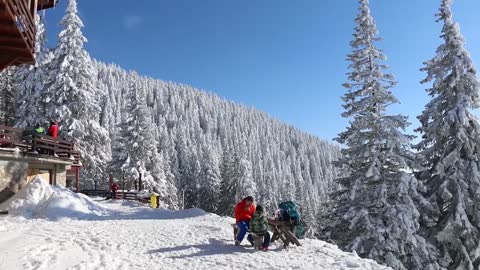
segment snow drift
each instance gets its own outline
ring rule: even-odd
[[[321,270],[392,270],[373,261],[359,258],[356,254],[343,252],[333,245],[317,240],[302,240],[302,247],[293,246],[285,251],[281,243],[273,243],[269,252],[255,251],[246,241],[240,246],[234,246],[232,224],[234,219],[207,213],[200,209],[191,209],[179,211],[172,211],[161,209],[154,209],[128,201],[115,200],[98,202],[104,209],[108,209],[108,213],[105,217],[82,220],[65,218],[54,222],[42,219],[30,220],[9,215],[0,218],[0,252],[6,260],[0,259],[0,269],[23,269],[27,270],[42,269],[55,270],[78,269],[132,270],[143,269],[176,270],[192,269],[199,270],[233,270],[276,269]]]
[[[98,205],[89,198],[81,194],[77,194],[65,188],[57,186],[52,186],[42,179],[37,177],[30,183],[8,200],[0,205],[0,211],[7,210],[10,214],[24,217],[28,219],[33,218],[41,218],[53,220],[57,220],[63,218],[87,218],[96,217],[104,215],[108,210]]]

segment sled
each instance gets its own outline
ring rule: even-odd
[[[263,244],[264,237],[263,234],[250,233],[253,239],[253,245],[255,250],[260,250]]]
[[[250,232],[249,233],[253,239],[253,245],[255,249],[256,250],[260,250],[263,244],[263,234],[258,234]],[[239,229],[237,225],[238,224],[231,224],[233,228],[234,234],[234,240],[238,239],[237,238],[238,233]]]

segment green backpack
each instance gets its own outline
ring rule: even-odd
[[[293,202],[291,201],[287,201],[279,204],[279,208],[281,211],[281,220],[286,221],[290,221],[295,225],[300,225],[301,223],[301,216],[299,211],[299,207]]]
[[[306,225],[304,221],[303,222],[303,218],[301,221],[300,219],[300,224],[295,227],[295,236],[299,239],[303,239],[305,238],[306,230]]]

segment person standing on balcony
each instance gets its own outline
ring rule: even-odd
[[[44,128],[43,127],[42,128],[40,124],[36,124],[35,128],[33,132],[33,136],[34,135],[38,137],[42,137],[41,136],[45,135],[45,133],[46,133]]]
[[[54,138],[55,139],[59,138],[58,137],[59,127],[57,122],[52,122],[48,130],[48,134]]]
[[[32,152],[33,152],[37,154],[45,154],[46,150],[39,147],[37,149],[36,141],[37,139],[41,139],[46,133],[44,128],[39,124],[36,124],[35,128],[31,131],[31,139],[30,137],[32,144]]]

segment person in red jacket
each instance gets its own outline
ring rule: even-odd
[[[111,186],[112,198],[112,199],[116,199],[116,194],[119,189],[119,185],[115,182],[113,182]]]
[[[48,134],[54,138],[57,139],[58,137],[59,127],[57,122],[52,122],[48,130]]]
[[[255,206],[253,196],[248,196],[236,205],[234,213],[236,221],[236,224],[238,228],[238,233],[235,241],[235,245],[240,245],[248,231],[249,226],[249,222],[251,221],[256,210],[256,206]]]

